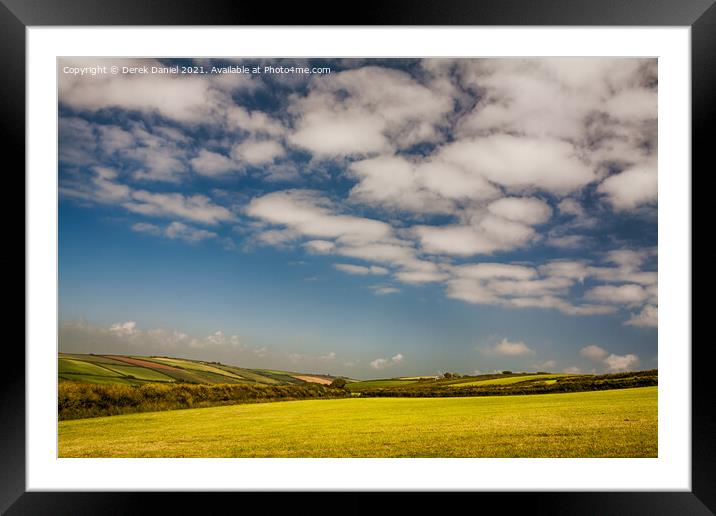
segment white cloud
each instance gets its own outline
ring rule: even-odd
[[[283,225],[291,228],[306,236],[336,238],[341,238],[345,241],[359,243],[371,242],[389,237],[392,232],[391,227],[384,222],[378,220],[333,213],[330,201],[313,191],[301,190],[289,190],[275,192],[253,199],[247,207],[246,214],[272,224]]]
[[[117,75],[98,75],[87,78],[77,75],[61,74],[58,88],[59,102],[76,110],[95,111],[107,108],[121,108],[128,111],[137,111],[149,114],[155,113],[171,119],[186,123],[199,123],[220,119],[225,111],[221,110],[230,104],[230,98],[213,83],[210,76],[191,75],[129,74],[121,73]],[[117,65],[121,68],[125,66],[162,66],[160,62],[150,59],[63,58],[58,61],[58,67],[71,66],[85,67]]]
[[[178,193],[154,193],[143,190],[132,191],[131,200],[122,204],[125,208],[133,212],[153,216],[175,216],[201,223],[212,225],[231,220],[233,216],[229,210],[212,202],[207,196],[199,194],[188,196]]]
[[[399,353],[391,358],[378,358],[370,362],[370,366],[374,369],[378,370],[388,368],[400,363],[404,360],[404,356]]]
[[[530,225],[542,224],[550,218],[552,211],[548,204],[539,199],[527,197],[523,198],[517,197],[504,197],[488,205],[488,210],[492,213],[501,217],[515,222],[519,222]]]
[[[363,275],[383,275],[389,272],[387,268],[376,266],[369,266],[369,267],[351,264],[338,263],[333,266],[339,270],[350,274]]]
[[[476,225],[414,226],[412,230],[419,240],[422,247],[427,253],[461,256],[470,256],[480,254],[486,254],[518,248],[528,243],[536,237],[534,230],[528,226],[489,215],[479,221]]]
[[[269,140],[247,140],[233,147],[232,152],[232,156],[238,161],[243,161],[253,165],[260,165],[271,162],[285,154],[285,150],[281,144],[275,141]]]
[[[282,124],[265,113],[258,111],[249,111],[242,106],[234,105],[226,111],[227,121],[230,128],[245,131],[251,134],[260,134],[277,137],[283,135],[286,130]]]
[[[380,296],[394,294],[399,293],[400,289],[395,287],[375,285],[371,287],[373,293]]]
[[[539,267],[539,272],[547,276],[569,278],[583,282],[590,274],[588,267],[583,261],[555,260],[546,263]]]
[[[627,371],[639,363],[639,357],[633,354],[629,354],[621,356],[613,354],[611,354],[603,360],[607,366],[610,372],[614,372]]]
[[[591,360],[602,364],[606,366],[608,372],[616,372],[629,370],[640,363],[637,355],[633,354],[627,354],[622,356],[611,353],[599,346],[595,345],[589,345],[584,347],[580,351],[581,355]]]
[[[632,315],[630,319],[625,322],[626,325],[644,327],[651,327],[655,328],[658,327],[658,308],[653,305],[645,305],[639,313]]]
[[[439,154],[441,159],[478,174],[490,181],[496,183],[516,192],[535,188],[558,194],[566,194],[576,190],[595,180],[596,176],[591,168],[578,157],[571,144],[558,140],[512,136],[505,133],[467,140],[461,140],[443,147]]]
[[[321,157],[360,155],[385,152],[426,141],[435,141],[441,137],[434,127],[443,123],[452,106],[452,99],[417,82],[404,72],[380,67],[366,66],[333,74],[329,80],[319,76],[311,82],[308,97],[294,96],[289,109],[297,119],[296,129],[289,137],[290,143],[304,148]]]
[[[658,194],[658,177],[656,167],[640,165],[625,170],[617,174],[610,176],[599,185],[597,192],[604,194],[616,210],[630,210],[647,203],[656,202]]]
[[[585,293],[585,298],[603,303],[616,304],[624,304],[628,305],[639,304],[643,302],[649,298],[649,294],[642,286],[634,284],[627,284],[619,286],[606,285],[594,287]]]
[[[275,229],[273,230],[266,230],[258,233],[256,237],[260,243],[271,246],[280,247],[296,241],[300,237],[299,233],[291,229]]]
[[[350,193],[350,200],[384,207],[388,209],[398,209],[418,213],[451,213],[455,211],[457,201],[476,201],[495,198],[500,192],[480,175],[470,174],[459,168],[449,164],[432,161],[413,163],[402,157],[394,156],[381,156],[353,162],[349,168],[351,175],[359,180]]]
[[[608,352],[602,348],[596,345],[588,345],[581,349],[580,352],[581,355],[594,361],[602,361],[608,356]]]
[[[109,330],[111,333],[120,337],[130,337],[138,334],[139,330],[137,329],[136,322],[132,321],[128,321],[123,323],[115,323],[110,326]]]
[[[399,281],[404,283],[415,284],[430,283],[442,281],[448,278],[447,274],[441,271],[437,270],[405,270],[395,273],[395,278]]]
[[[500,355],[511,356],[520,356],[532,354],[535,352],[521,341],[512,342],[504,338],[489,350],[492,352]]]
[[[372,114],[354,113],[348,112],[341,114],[326,111],[307,112],[302,116],[298,130],[289,137],[289,141],[297,146],[305,148],[320,156],[331,156],[368,154],[374,152],[387,152],[390,148],[388,141],[382,133],[385,125],[383,120],[379,116]]]
[[[165,231],[166,236],[171,239],[180,239],[189,242],[197,242],[209,238],[217,237],[216,233],[207,230],[195,228],[182,223],[174,221],[168,225]]]
[[[211,177],[225,174],[229,172],[234,171],[238,168],[232,160],[222,154],[216,153],[205,149],[201,149],[198,155],[194,158],[190,160],[193,169],[199,174]]]
[[[452,269],[455,274],[461,277],[476,279],[485,279],[502,278],[526,280],[533,278],[536,274],[535,268],[519,265],[500,263],[478,263],[476,264],[469,264],[457,266]]]
[[[563,214],[579,217],[583,216],[585,213],[584,208],[575,200],[570,198],[566,198],[559,202],[557,207],[559,212]]]

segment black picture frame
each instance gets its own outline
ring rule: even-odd
[[[384,2],[364,1],[352,8],[347,3],[342,7],[352,14],[343,18],[334,7],[317,4],[286,3],[279,8],[269,3],[224,0],[204,1],[178,0],[0,0],[0,60],[3,79],[0,83],[0,145],[4,146],[5,164],[11,155],[17,169],[25,169],[25,30],[32,26],[135,25],[173,25],[196,26],[219,25],[482,25],[659,26],[691,26],[692,120],[692,170],[714,173],[716,166],[708,129],[715,121],[716,63],[716,0],[613,0],[606,2],[590,0],[453,0],[449,1],[407,0]],[[486,504],[493,502],[513,510],[521,506],[533,513],[582,514],[713,514],[716,509],[716,423],[708,356],[711,343],[703,340],[692,345],[692,490],[688,492],[592,492],[456,493],[450,503]],[[8,342],[4,348],[5,361],[11,360],[15,367],[4,369],[0,400],[2,436],[0,443],[0,510],[9,514],[136,514],[150,509],[154,502],[161,502],[163,511],[185,513],[240,501],[243,508],[258,500],[260,493],[171,493],[25,492],[25,352]],[[273,511],[299,507],[309,508],[316,503],[327,509],[327,501],[317,493],[293,493],[290,499],[276,493],[270,494]],[[341,503],[341,512],[364,512],[383,505],[381,493],[347,493]],[[401,508],[425,507],[425,492],[401,496]],[[667,343],[682,346],[692,343]],[[8,175],[17,173],[7,168]]]

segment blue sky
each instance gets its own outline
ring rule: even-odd
[[[59,334],[61,351],[182,356],[249,366],[371,377],[503,370],[606,372],[657,367],[657,122],[656,61],[631,59],[228,60],[78,59],[59,59]],[[158,73],[176,65],[201,67],[194,74]],[[123,67],[144,67],[155,73],[122,73]],[[250,73],[232,73],[226,66],[248,66]]]

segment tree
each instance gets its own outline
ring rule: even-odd
[[[343,378],[336,378],[331,382],[332,383],[328,386],[332,388],[343,389],[346,387],[347,383],[345,379]]]
[[[512,371],[508,370],[504,370],[503,372],[502,370],[502,374],[512,374]]]

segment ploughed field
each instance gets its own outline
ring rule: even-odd
[[[288,401],[142,413],[62,421],[58,423],[59,457],[504,457],[657,457],[657,386],[584,392],[476,397],[354,397],[331,399]]]

